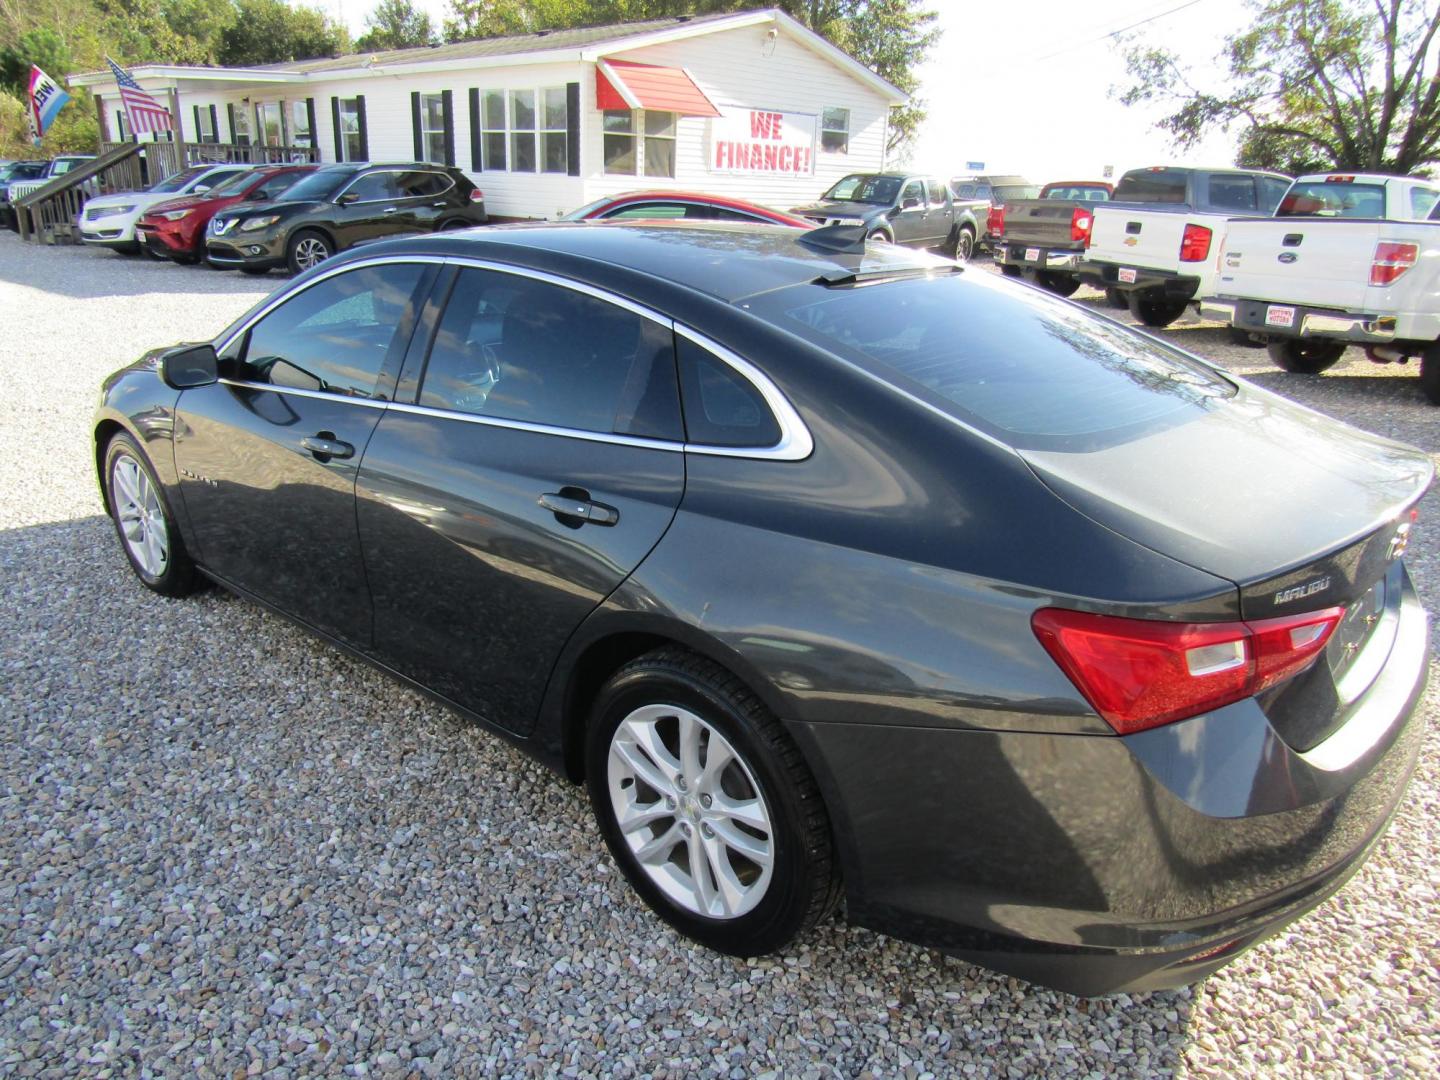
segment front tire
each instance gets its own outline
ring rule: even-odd
[[[960,227],[955,232],[943,250],[946,255],[961,263],[968,263],[973,256],[975,245],[975,235],[969,228]]]
[[[1133,292],[1128,295],[1128,306],[1132,315],[1146,326],[1154,328],[1162,328],[1170,325],[1184,313],[1187,305],[1186,301],[1163,298],[1155,299],[1146,298],[1141,293]]]
[[[1334,365],[1342,356],[1346,347],[1345,343],[1316,339],[1287,338],[1270,342],[1266,348],[1273,364],[1288,372],[1306,374],[1318,374]]]
[[[336,252],[333,243],[323,234],[315,230],[308,229],[299,231],[291,238],[287,248],[287,263],[292,274],[300,274],[331,257]]]
[[[619,669],[599,692],[587,733],[587,784],[597,823],[616,862],[645,903],[685,936],[722,953],[749,957],[778,951],[833,911],[839,899],[839,880],[826,810],[813,777],[776,717],[738,679],[704,658],[668,647],[645,655]]]
[[[1021,267],[1010,264],[1002,264],[1000,268],[1002,275],[1011,278],[1019,278],[1023,277],[1023,271]]]
[[[105,454],[106,491],[113,524],[133,571],[143,584],[161,595],[176,597],[187,595],[199,587],[201,580],[187,551],[161,487],[146,456],[134,439],[126,433],[118,433],[108,443]]]

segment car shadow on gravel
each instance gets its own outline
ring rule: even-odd
[[[204,264],[188,267],[142,255],[124,256],[108,250],[76,245],[45,245],[24,243],[15,235],[0,229],[0,281],[42,291],[57,299],[92,299],[166,293],[252,293],[259,297],[278,287],[286,278],[278,273],[254,278],[237,272],[217,270]],[[117,318],[126,313],[117,310]]]
[[[658,921],[626,886],[593,827],[584,793],[499,740],[269,612],[214,588],[182,601],[156,597],[133,580],[105,516],[0,531],[0,640],[4,640],[0,736],[0,972],[0,1046],[28,1046],[40,1021],[81,1030],[64,1047],[84,1051],[124,1028],[132,1062],[193,1069],[192,1053],[170,1057],[180,1032],[223,1023],[228,1039],[203,1042],[206,1065],[224,1076],[258,1058],[268,1067],[332,1073],[382,1053],[417,1055],[415,1002],[424,1002],[424,1031],[451,1030],[449,1064],[460,1073],[487,1071],[545,1048],[588,1072],[609,1072],[616,1059],[590,1056],[596,1041],[570,1025],[597,1008],[605,1043],[679,1062],[678,1074],[780,1069],[795,1076],[818,1064],[841,1074],[982,1073],[1143,1075],[1178,1068],[1195,1004],[1192,990],[1081,1000],[833,920],[778,957],[744,961],[698,949]],[[92,1071],[96,1059],[66,1057],[55,1044],[53,1062]]]

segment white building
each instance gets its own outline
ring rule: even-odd
[[[707,191],[783,207],[813,200],[845,173],[883,169],[889,109],[906,101],[902,92],[785,14],[770,10],[560,31],[248,68],[143,65],[132,70],[139,84],[179,116],[182,141],[268,148],[266,158],[284,157],[286,147],[315,149],[321,160],[426,160],[458,165],[484,190],[488,211],[499,218],[550,218],[605,195],[643,188]],[[112,73],[97,71],[68,79],[98,95],[103,140],[122,141],[130,136]]]

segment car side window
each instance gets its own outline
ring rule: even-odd
[[[1231,175],[1211,175],[1209,182],[1209,202],[1212,207],[1224,210],[1254,210],[1258,208],[1254,178],[1249,176]]]
[[[916,199],[922,208],[925,204],[925,187],[923,181],[914,180],[907,183],[902,192],[899,204],[903,207],[908,199]]]
[[[1410,191],[1411,215],[1414,219],[1421,220],[1425,219],[1435,207],[1440,199],[1440,193],[1435,190],[1416,186]]]
[[[723,447],[769,447],[778,443],[781,436],[780,426],[757,388],[739,372],[708,350],[684,337],[676,337],[687,443]]]
[[[407,347],[415,306],[415,294],[428,268],[420,264],[395,263],[372,266],[337,274],[299,292],[260,319],[248,332],[240,372],[244,379],[284,387],[366,398],[373,396],[382,368],[393,350]]]
[[[691,214],[686,206],[681,204],[654,202],[629,205],[603,216],[609,220],[668,220],[704,216],[699,214]]]
[[[1267,215],[1273,215],[1290,187],[1290,181],[1273,177],[1259,177],[1258,181],[1260,192],[1260,211]]]
[[[451,185],[449,178],[434,171],[426,170],[399,174],[398,185],[401,194],[407,197],[426,197],[438,195],[447,190]]]
[[[673,334],[669,328],[605,300],[557,285],[499,271],[465,268],[460,271],[436,334],[422,380],[419,405],[567,429],[679,441],[683,438],[675,373]]]
[[[938,206],[943,207],[947,201],[945,185],[938,181],[933,179],[928,182],[929,188],[929,200],[932,206]]]
[[[391,171],[385,171],[366,174],[354,181],[344,194],[356,197],[354,201],[367,202],[403,197],[398,184],[399,173]]]

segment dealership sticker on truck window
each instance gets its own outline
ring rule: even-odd
[[[1294,326],[1295,308],[1292,306],[1270,305],[1267,309],[1265,321],[1268,326],[1290,327]]]
[[[1132,283],[1136,282],[1137,272],[1134,268],[1120,268],[1118,271],[1118,280],[1122,283]]]

